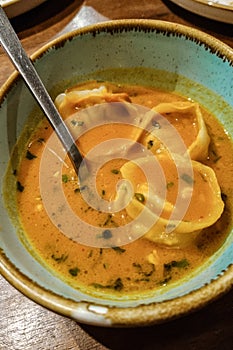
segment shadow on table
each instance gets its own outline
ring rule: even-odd
[[[233,25],[212,20],[198,15],[184,9],[169,0],[146,0],[143,2],[140,0],[134,0],[134,2],[125,2],[125,0],[118,0],[117,2],[106,0],[68,0],[64,1],[50,0],[45,2],[28,12],[12,19],[11,20],[13,27],[19,35],[21,39],[37,32],[38,26],[40,31],[45,30],[65,18],[69,21],[72,19],[69,17],[73,12],[74,16],[82,4],[86,6],[91,6],[101,15],[111,19],[121,18],[146,18],[164,20],[168,20],[168,12],[166,8],[171,12],[170,16],[173,21],[177,21],[171,16],[175,15],[184,20],[187,25],[198,27],[205,31],[213,32],[225,36],[233,37]],[[122,5],[125,8],[122,10]]]
[[[222,35],[227,36],[233,37],[233,23],[231,24],[225,23],[218,21],[213,20],[196,14],[184,9],[181,7],[175,4],[169,0],[162,0],[163,3],[168,7],[170,11],[181,18],[182,18],[189,22],[189,23],[208,31],[214,32]]]
[[[76,9],[78,10],[82,4],[84,0],[68,0],[64,1],[50,0],[42,3],[42,4],[27,12],[11,19],[11,22],[15,30],[19,35],[21,39],[32,34],[36,33],[39,25],[40,31],[45,30],[58,22],[63,18],[67,17]]]
[[[203,309],[188,316],[167,323],[149,327],[137,328],[106,328],[83,325],[80,327],[86,332],[107,348],[113,350],[167,350],[185,349],[210,350],[228,350],[232,349],[233,339],[232,325],[233,307],[233,290],[226,295]]]

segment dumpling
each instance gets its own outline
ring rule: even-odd
[[[111,155],[127,153],[128,150],[141,134],[141,130],[138,126],[133,124],[134,116],[138,114],[137,108],[132,103],[127,93],[114,93],[110,91],[104,86],[87,90],[73,89],[57,96],[55,102],[58,109],[75,139],[83,156],[86,156],[90,149],[90,144],[97,145],[109,140],[116,138],[128,139],[132,141],[129,146],[120,144],[118,148],[107,146],[107,151],[105,146],[105,152]]]
[[[192,160],[204,160],[207,156],[210,139],[206,127],[199,105],[193,102],[186,101],[184,102],[162,103],[153,108],[154,115],[151,113],[152,120],[150,122],[152,127],[149,129],[147,125],[147,130],[150,130],[146,135],[142,135],[141,142],[154,153],[163,151],[165,148],[172,152],[172,139],[177,141],[179,137],[181,137],[188,152]],[[172,129],[171,125],[177,130],[177,135]],[[153,129],[153,124],[157,120],[157,124]],[[167,120],[163,120],[162,116]],[[146,124],[150,124],[148,120]],[[157,118],[155,113],[158,114]]]
[[[61,115],[65,118],[77,112],[78,110],[90,107],[99,104],[107,102],[111,103],[112,102],[131,102],[131,101],[127,93],[113,93],[109,92],[105,86],[100,86],[99,88],[95,88],[90,90],[86,90],[72,89],[70,92],[69,90],[57,96],[55,103]]]
[[[143,219],[140,225],[135,225],[135,230],[144,230],[148,221],[155,223],[145,233],[144,238],[168,246],[182,247],[188,244],[194,240],[201,230],[215,223],[221,215],[224,208],[224,204],[221,197],[221,193],[215,173],[211,168],[196,161],[191,161],[191,173],[186,172],[187,166],[179,159],[180,164],[177,172],[177,159],[175,162],[170,158],[164,155],[159,155],[158,160],[165,175],[166,183],[162,184],[167,188],[161,188],[161,182],[158,189],[158,177],[155,173],[153,182],[148,183],[145,176],[140,168],[148,167],[148,163],[156,161],[153,156],[140,159],[138,164],[134,161],[127,162],[122,166],[121,171],[122,176],[131,182],[134,190],[134,195],[131,201],[126,208],[127,212],[132,219],[137,218],[140,213],[144,210]],[[161,194],[166,193],[162,197]]]

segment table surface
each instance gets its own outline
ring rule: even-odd
[[[151,349],[175,350],[190,349],[207,350],[211,349],[232,350],[233,338],[233,290],[201,310],[177,320],[164,324],[137,329],[112,329],[79,324],[74,321],[54,313],[38,305],[21,294],[0,276],[0,303],[1,307],[0,326],[0,350],[49,350],[54,349],[58,350],[73,349],[85,350],[126,349],[142,350]],[[218,38],[233,48],[233,25],[221,23],[198,16],[182,9],[167,0],[136,0],[132,1],[122,0],[111,1],[107,0],[68,0],[64,1],[50,0],[29,12],[11,19],[12,23],[29,55],[56,36],[71,29],[106,19],[135,18],[148,18],[180,23],[202,30]],[[13,71],[13,67],[0,47],[0,85],[4,82]]]

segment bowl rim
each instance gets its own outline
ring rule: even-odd
[[[0,271],[4,278],[19,291],[27,297],[42,306],[61,315],[66,316],[80,322],[96,326],[113,327],[145,326],[159,324],[176,319],[188,314],[196,311],[210,304],[231,290],[233,286],[233,263],[216,279],[198,289],[177,298],[148,304],[143,304],[133,307],[118,307],[104,306],[91,302],[82,301],[77,302],[54,293],[40,286],[22,273],[11,262],[5,255],[3,263],[0,262]],[[0,255],[4,255],[0,248]],[[78,315],[80,311],[83,315]]]
[[[7,281],[26,296],[41,305],[49,309],[62,315],[70,317],[80,322],[100,326],[141,326],[162,323],[195,311],[212,302],[224,294],[230,291],[233,286],[233,263],[215,279],[200,288],[180,297],[159,302],[153,302],[149,304],[143,304],[133,307],[123,307],[101,306],[94,303],[82,301],[80,302],[71,300],[47,290],[33,281],[21,272],[7,257],[2,249],[0,249],[0,272]],[[154,20],[128,19],[130,20],[117,20],[104,22],[92,25],[64,34],[44,45],[30,56],[33,62],[39,59],[51,49],[61,46],[67,41],[72,39],[77,36],[92,33],[98,33],[102,31],[109,32],[120,29],[153,30],[162,31],[182,35],[205,45],[215,54],[228,61],[233,67],[233,49],[218,39],[197,29],[176,23]],[[14,86],[20,76],[18,72],[13,72],[0,89],[0,105]],[[82,309],[82,317],[78,314]]]
[[[233,50],[230,46],[218,39],[212,35],[198,29],[181,24],[176,23],[167,21],[148,19],[122,19],[118,20],[113,20],[101,22],[83,27],[64,34],[52,40],[37,50],[31,55],[31,59],[34,61],[42,56],[48,48],[55,46],[60,43],[61,44],[65,41],[70,40],[79,35],[91,33],[97,33],[101,31],[111,32],[123,26],[126,30],[129,29],[133,29],[140,30],[141,27],[144,30],[154,30],[176,34],[180,34],[186,36],[190,39],[201,42],[206,45],[211,49],[212,53],[215,53],[228,60],[233,66]]]

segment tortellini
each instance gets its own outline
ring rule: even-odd
[[[164,124],[160,130],[151,128],[151,132],[147,132],[146,136],[142,136],[140,141],[148,147],[150,147],[152,152],[160,151],[165,147],[166,149],[166,145],[160,143],[158,138],[162,132],[163,136],[167,133],[171,133],[171,128],[170,123],[175,128],[178,134],[177,135],[173,132],[172,138],[177,140],[179,136],[183,139],[186,148],[191,159],[196,160],[201,160],[205,159],[208,153],[208,149],[210,140],[202,114],[199,105],[193,102],[185,101],[186,102],[164,103],[159,104],[152,109],[152,111],[164,117],[168,123],[164,123],[163,119],[158,123]]]
[[[169,246],[181,247],[186,245],[193,241],[201,230],[211,225],[216,222],[223,212],[224,206],[221,196],[221,191],[215,173],[211,168],[196,161],[191,161],[193,172],[192,177],[185,172],[185,167],[181,167],[179,178],[175,169],[177,165],[174,161],[165,155],[159,155],[158,159],[162,168],[166,174],[166,197],[163,198],[158,195],[159,190],[156,186],[156,174],[154,183],[148,183],[142,179],[143,175],[141,169],[147,163],[154,162],[153,156],[140,159],[140,167],[134,161],[127,162],[122,166],[121,171],[122,176],[130,181],[133,187],[135,194],[131,201],[126,208],[128,214],[134,219],[144,210],[143,219],[140,228],[135,226],[135,230],[144,229],[144,224],[151,220],[155,223],[144,236],[146,238],[157,243]],[[182,206],[187,199],[187,211],[182,212],[183,208]],[[180,196],[181,202],[177,203],[177,196]],[[176,217],[172,218],[175,209],[176,211]],[[181,182],[184,186],[179,186]]]
[[[79,110],[100,104],[104,103],[123,102],[131,102],[130,98],[129,98],[128,94],[124,93],[111,93],[105,86],[101,86],[90,90],[80,90],[72,89],[58,95],[55,101],[56,105],[63,117],[69,116],[75,113]]]
[[[143,210],[144,222],[154,219],[154,225],[145,233],[144,237],[157,243],[175,247],[182,247],[192,242],[203,229],[215,223],[221,215],[224,209],[224,204],[221,197],[221,191],[214,171],[200,162],[207,158],[210,138],[198,104],[190,101],[183,102],[160,103],[147,113],[141,124],[144,130],[138,140],[152,152],[153,156],[140,159],[139,164],[143,167],[147,163],[159,161],[166,179],[166,197],[160,197],[158,188],[152,184],[157,183],[159,174],[155,175],[154,181],[148,182],[135,162],[127,162],[121,169],[122,177],[130,180],[136,194],[126,209],[131,218],[135,219]],[[135,230],[145,230],[143,223],[135,225]],[[192,175],[185,173],[187,168],[192,171]],[[183,165],[179,173],[177,170],[182,161]],[[185,200],[187,204],[187,210],[184,209]],[[184,212],[179,212],[179,208],[183,208]],[[183,143],[183,148],[176,145]],[[181,189],[180,184],[186,183]],[[145,199],[145,202],[138,198]]]

